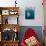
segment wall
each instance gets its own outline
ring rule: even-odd
[[[22,2],[21,5],[20,18],[19,18],[21,26],[42,26],[43,25],[43,21],[44,17],[43,19],[44,15],[43,17],[43,11],[42,0],[24,0],[23,2],[21,1]],[[34,7],[35,9],[35,19],[33,20],[26,20],[25,17],[25,11],[26,7]],[[21,17],[21,21],[20,19]],[[23,21],[22,22],[22,20],[23,20]]]
[[[44,1],[40,0],[20,0],[22,1],[18,0],[17,1],[18,5],[16,5],[20,7],[20,13],[19,20],[19,24],[22,26],[43,26],[44,23],[43,22],[44,17],[43,14],[43,9],[42,2]],[[35,19],[33,20],[26,20],[25,17],[25,11],[26,7],[30,7],[35,8]],[[5,6],[9,7],[10,6],[15,6],[15,5],[14,1],[16,0],[8,0],[10,1],[6,0],[0,0],[0,6],[5,7],[3,6],[7,7]],[[20,18],[21,18],[21,19],[20,20]],[[22,20],[23,20],[23,21],[22,22]]]
[[[0,0],[0,6],[3,7],[7,7],[14,6],[14,1],[16,0]]]

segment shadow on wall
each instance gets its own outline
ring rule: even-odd
[[[36,33],[40,42],[43,43],[43,35],[42,30],[42,26],[21,26],[19,32],[19,37],[20,43],[23,37],[25,32],[28,28],[32,28]]]

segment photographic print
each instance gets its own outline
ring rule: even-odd
[[[35,9],[31,8],[26,8],[25,11],[25,19],[34,19],[35,17]]]

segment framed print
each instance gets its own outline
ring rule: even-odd
[[[9,10],[2,10],[2,15],[9,15]]]
[[[34,19],[35,17],[35,9],[31,8],[26,8],[25,11],[25,19]]]

